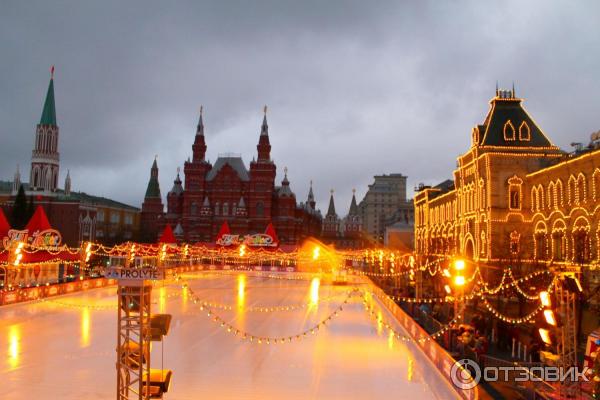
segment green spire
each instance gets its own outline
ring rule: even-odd
[[[153,164],[151,168],[151,174],[146,191],[145,198],[160,198],[161,196],[159,183],[158,178],[158,169],[156,157],[155,158]]]
[[[53,80],[54,70],[53,66],[51,70],[52,72],[51,77],[45,101],[43,110],[40,121],[40,125],[56,125],[56,113],[55,108],[54,89]]]

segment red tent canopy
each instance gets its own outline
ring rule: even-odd
[[[31,235],[37,231],[42,231],[52,229],[49,222],[46,214],[42,206],[38,204],[38,206],[30,220],[25,228],[29,231],[29,235]]]
[[[170,225],[168,223],[159,239],[158,243],[172,244],[176,244],[177,242],[172,229]]]
[[[8,231],[10,230],[10,226],[2,210],[2,208],[0,208],[0,246],[1,248],[1,243],[3,238],[7,236]]]
[[[230,229],[228,225],[227,221],[224,221],[217,235],[216,241],[219,241],[224,235],[228,235],[231,234]]]
[[[278,238],[274,227],[272,223],[270,222],[267,227],[265,233],[267,235],[271,236],[274,244],[278,244]]]

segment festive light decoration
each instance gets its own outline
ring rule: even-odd
[[[181,287],[188,292],[194,304],[199,304],[200,310],[216,324],[231,334],[243,340],[251,343],[264,344],[280,344],[289,343],[295,340],[302,340],[306,338],[310,335],[314,335],[318,332],[335,318],[338,317],[348,303],[351,297],[358,293],[356,289],[349,292],[342,304],[338,307],[324,319],[299,333],[293,335],[289,335],[278,337],[263,336],[250,333],[244,330],[239,329],[229,323],[219,315],[215,314],[208,303],[202,303],[201,300],[195,293],[188,284],[184,282]]]

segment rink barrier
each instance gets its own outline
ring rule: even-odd
[[[426,340],[422,340],[431,337],[418,323],[395,303],[383,290],[373,283],[370,279],[366,278],[372,287],[372,291],[376,293],[378,297],[378,301],[382,303],[414,340],[421,349],[423,353],[437,369],[443,377],[460,397],[467,400],[477,400],[479,397],[479,390],[477,386],[470,389],[464,389],[456,387],[452,382],[451,377],[451,370],[453,366],[457,361],[438,343],[434,339]]]
[[[0,306],[14,304],[47,298],[67,294],[98,288],[106,287],[116,284],[116,280],[101,278],[79,280],[66,283],[56,283],[47,285],[43,285],[26,288],[18,288],[8,291],[0,291]]]

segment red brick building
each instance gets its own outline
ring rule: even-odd
[[[22,187],[30,203],[43,207],[52,227],[61,232],[64,243],[75,246],[84,241],[98,241],[108,243],[114,243],[135,238],[139,225],[139,209],[113,200],[71,190],[71,174],[66,173],[63,190],[59,188],[60,165],[59,144],[59,127],[57,123],[54,87],[54,69],[52,73],[46,95],[40,120],[36,127],[36,133],[31,158],[29,182],[22,182],[18,165],[12,181],[0,181],[0,205],[10,219],[18,191]],[[11,226],[16,229],[20,226]]]
[[[178,173],[171,190],[167,195],[167,212],[163,214],[163,207],[158,180],[158,168],[155,161],[151,170],[151,174],[142,208],[142,230],[155,239],[166,223],[171,225],[179,239],[189,242],[213,242],[221,226],[227,222],[233,234],[263,233],[270,222],[274,225],[280,242],[284,244],[294,244],[309,236],[320,236],[322,219],[321,214],[317,209],[311,187],[306,203],[297,204],[295,195],[291,189],[286,170],[284,178],[279,186],[275,182],[276,166],[271,157],[271,149],[265,108],[257,149],[257,156],[247,169],[240,155],[227,154],[219,156],[214,165],[206,160],[207,146],[205,140],[203,117],[201,112],[192,149],[193,157],[184,163],[184,183]]]

